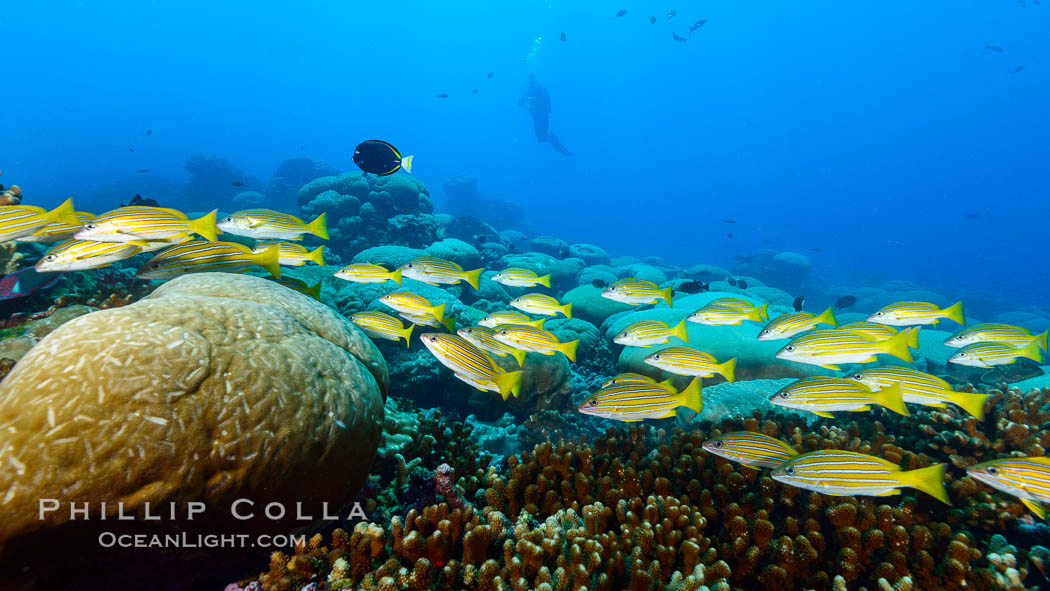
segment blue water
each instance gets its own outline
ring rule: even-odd
[[[1050,5],[1011,1],[843,3],[839,2],[618,2],[226,2],[100,2],[8,3],[2,9],[5,37],[0,63],[0,182],[21,184],[29,203],[52,204],[71,194],[83,210],[112,208],[115,182],[131,194],[152,178],[184,183],[183,163],[192,152],[217,153],[265,182],[284,158],[306,156],[351,171],[349,155],[357,141],[377,136],[416,156],[414,174],[429,186],[440,211],[444,180],[460,173],[477,176],[483,195],[520,203],[539,232],[597,244],[614,254],[655,255],[682,266],[702,262],[731,266],[734,255],[760,248],[799,251],[814,259],[816,277],[856,284],[908,278],[952,297],[988,294],[1021,306],[1050,303],[1045,251],[1050,179]],[[567,158],[536,142],[526,110],[517,105],[532,72],[553,97],[551,128],[574,154]],[[703,17],[708,24],[689,37],[688,25]],[[689,42],[674,42],[672,29]]]

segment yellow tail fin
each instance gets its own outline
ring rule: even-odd
[[[429,308],[429,312],[441,323],[444,319],[444,314],[445,304],[440,304],[440,305]]]
[[[668,287],[660,291],[660,297],[666,302],[669,307],[673,307],[672,300],[673,286],[668,286]]]
[[[326,213],[322,213],[306,226],[307,232],[326,240],[330,237],[326,226]]]
[[[188,221],[189,225],[192,232],[198,234],[210,242],[215,242],[218,231],[216,224],[216,216],[217,210],[213,210],[199,219]]]
[[[320,301],[320,296],[323,280],[319,280],[316,284],[307,288],[306,293],[315,299]]]
[[[402,275],[401,269],[399,268],[391,271],[388,278],[396,283],[396,284],[401,285]]]
[[[464,280],[472,287],[476,290],[480,289],[479,288],[479,280],[481,273],[485,270],[482,268],[464,272]]]
[[[688,336],[686,323],[684,319],[671,330],[671,334],[684,342],[688,342]]]
[[[756,307],[747,315],[748,319],[758,322],[768,320],[768,302]]]
[[[874,402],[892,411],[905,416],[911,416],[903,400],[901,387],[899,381],[886,388],[872,394],[871,397]]]
[[[1019,356],[1027,358],[1039,363],[1043,362],[1043,354],[1039,341],[1033,341],[1018,351]]]
[[[916,326],[909,329],[906,329],[909,334],[908,345],[910,348],[917,349],[919,348],[919,343],[918,339],[921,328],[921,326]]]
[[[503,400],[507,400],[511,394],[517,395],[517,392],[520,388],[520,384],[522,376],[522,371],[518,370],[517,371],[505,372],[501,371],[494,376],[494,382],[496,383]]]
[[[735,382],[735,372],[736,358],[732,358],[718,366],[718,370],[728,382]]]
[[[450,317],[445,318],[443,323],[444,325],[450,333],[455,333],[455,318],[452,316],[448,316]]]
[[[275,244],[253,255],[255,259],[255,263],[262,267],[274,277],[280,279],[281,275],[281,271],[279,263],[279,246]]]
[[[550,288],[550,274],[546,274],[548,275],[540,276],[537,279],[538,283],[546,287]]]
[[[410,340],[411,334],[415,326],[415,325],[409,322],[407,327],[403,329],[401,333],[401,337],[405,339],[406,349],[410,348]]]
[[[911,333],[906,330],[898,333],[880,344],[882,352],[886,354],[891,355],[909,363],[913,362],[909,347],[909,338]]]
[[[1045,351],[1047,350],[1048,342],[1048,333],[1050,333],[1050,329],[1047,330],[1035,337],[1034,341]]]
[[[73,203],[71,196],[52,210],[47,213],[47,217],[50,221],[78,226],[82,224],[76,216]]]
[[[319,246],[319,247],[312,251],[307,254],[306,258],[320,266],[324,266],[323,246]]]
[[[924,468],[904,472],[900,474],[901,483],[926,493],[946,504],[951,505],[948,495],[943,483],[944,477],[947,471],[948,464],[944,463]]]
[[[832,326],[837,326],[837,321],[833,313],[833,307],[829,307],[815,319],[817,324],[828,324]]]
[[[700,378],[693,378],[689,385],[679,393],[679,401],[681,406],[684,406],[698,413],[702,412],[702,402]]]
[[[563,343],[559,343],[558,348],[571,362],[576,362],[576,352],[579,341],[578,340],[574,340]]]
[[[544,325],[545,319],[534,320],[526,322],[524,323],[535,328],[543,329]]]
[[[982,394],[950,391],[947,392],[952,403],[958,406],[968,413],[978,419],[983,419],[984,413],[984,402],[991,396],[988,394]]]
[[[508,352],[516,361],[519,367],[523,367],[526,354],[526,351],[521,350],[517,349],[513,349]]]
[[[570,319],[572,318],[571,313],[572,306],[572,301],[557,308],[565,315],[565,317]]]
[[[942,310],[946,314],[945,318],[949,319],[961,325],[965,324],[964,314],[962,301],[959,301],[951,306]]]

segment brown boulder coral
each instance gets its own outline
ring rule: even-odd
[[[212,273],[181,277],[162,286],[145,299],[128,306],[91,313],[64,324],[31,349],[0,386],[0,503],[5,519],[0,520],[0,550],[11,555],[43,539],[71,543],[68,529],[112,528],[112,522],[98,522],[103,500],[111,520],[120,502],[124,513],[142,517],[148,503],[155,508],[178,504],[181,520],[131,521],[137,534],[170,529],[215,531],[219,526],[258,529],[287,527],[289,523],[264,519],[235,522],[230,511],[234,499],[249,498],[257,515],[268,502],[281,502],[293,516],[297,502],[303,502],[304,514],[320,515],[319,503],[328,502],[333,513],[353,497],[365,481],[380,439],[388,380],[386,364],[370,340],[337,313],[311,299],[262,278]],[[90,503],[91,519],[70,523],[70,503]],[[185,520],[185,503],[203,501],[207,510],[192,521]],[[40,498],[56,500],[61,508],[37,519]],[[341,477],[317,479],[316,474],[337,474]]]

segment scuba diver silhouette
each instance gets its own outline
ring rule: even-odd
[[[523,106],[528,103],[529,113],[532,118],[537,141],[549,143],[555,151],[567,156],[571,156],[570,152],[560,141],[557,135],[549,130],[549,116],[551,112],[550,96],[545,87],[537,83],[535,74],[529,74],[529,87],[525,94],[519,101],[519,106]]]

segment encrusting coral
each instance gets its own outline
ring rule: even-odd
[[[904,442],[922,435],[895,436],[879,420],[841,425],[826,420],[810,426],[800,416],[757,412],[750,416],[700,423],[692,431],[667,431],[648,426],[609,429],[597,437],[536,445],[531,452],[508,457],[502,467],[476,465],[473,472],[456,470],[467,504],[455,508],[443,501],[423,505],[378,522],[363,522],[335,532],[328,546],[318,538],[295,554],[313,557],[306,571],[287,568],[295,557],[276,554],[269,571],[256,579],[261,589],[296,589],[317,580],[319,589],[468,589],[473,590],[648,589],[864,589],[869,590],[1030,589],[1050,560],[1050,553],[1038,546],[1019,550],[991,533],[1007,529],[1025,510],[1016,499],[966,485],[969,478],[953,472],[950,484],[952,507],[908,489],[899,497],[831,497],[776,483],[766,472],[744,467],[707,453],[700,445],[707,438],[742,428],[785,439],[801,451],[836,448],[880,455],[910,470],[944,460],[945,451],[935,444],[923,453],[908,452]],[[1032,407],[1049,394],[1037,391],[1023,397],[1006,391],[989,411],[990,418],[1011,415],[1023,425],[1042,416]],[[337,561],[347,564],[335,582],[330,576]],[[953,422],[965,422],[965,414],[936,410],[949,413]],[[989,508],[993,496],[1001,514]]]

